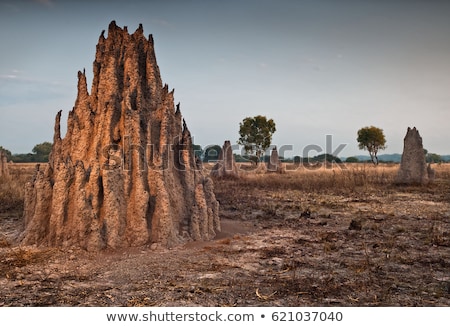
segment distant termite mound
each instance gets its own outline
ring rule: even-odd
[[[1,150],[0,151],[0,176],[9,176],[9,172],[8,165],[7,156],[5,152]]]
[[[175,109],[173,91],[169,92],[167,85],[163,85],[156,60],[152,36],[144,37],[142,25],[132,34],[116,25],[114,21],[109,26],[107,38],[102,31],[98,42],[93,69],[93,81],[90,95],[88,91],[85,72],[78,72],[78,93],[73,110],[68,113],[67,134],[61,139],[60,130],[61,111],[56,116],[53,146],[48,165],[44,170],[37,168],[32,181],[26,187],[24,216],[25,228],[21,236],[21,243],[54,246],[80,246],[87,249],[115,248],[155,243],[165,246],[170,246],[191,240],[211,240],[220,229],[218,214],[218,203],[215,198],[212,180],[201,172],[201,164],[194,155],[190,133],[181,115],[179,105]]]
[[[271,154],[268,162],[267,163],[267,172],[274,172],[282,174],[286,172],[285,167],[279,158],[278,152],[276,147],[275,147],[271,150]]]
[[[222,148],[217,162],[213,168],[211,172],[211,176],[218,178],[239,178],[239,173],[237,165],[236,165],[230,141],[226,140]]]
[[[409,126],[404,140],[404,147],[399,171],[396,177],[395,182],[398,184],[415,184],[426,185],[434,179],[434,172],[429,164],[427,168],[425,153],[423,146],[422,138],[415,126],[412,130]]]

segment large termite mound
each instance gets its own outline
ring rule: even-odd
[[[399,184],[416,184],[425,185],[434,180],[434,171],[431,166],[426,164],[426,158],[423,146],[422,138],[415,126],[412,130],[409,126],[404,140],[404,147],[399,171],[396,177],[395,182]]]
[[[169,92],[167,85],[163,85],[156,60],[152,36],[145,38],[141,24],[133,34],[129,34],[126,27],[120,29],[113,20],[109,26],[107,38],[103,31],[99,39],[94,63],[92,88],[89,95],[85,72],[78,72],[78,93],[73,110],[69,112],[66,135],[61,139],[60,128],[61,111],[57,114],[54,131],[54,142],[48,165],[45,169],[37,169],[32,181],[26,186],[24,218],[25,228],[21,236],[21,243],[54,246],[80,246],[87,249],[115,248],[153,243],[170,246],[191,240],[211,240],[220,228],[218,213],[218,203],[215,198],[212,180],[202,173],[200,161],[195,159],[190,133],[180,113],[179,104],[175,109],[173,91]]]

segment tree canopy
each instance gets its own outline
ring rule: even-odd
[[[206,162],[214,162],[218,160],[220,153],[222,148],[218,145],[211,145],[205,148],[204,155],[203,161]]]
[[[359,159],[356,157],[351,156],[351,157],[346,158],[345,162],[348,163],[355,163],[359,162]]]
[[[426,162],[429,163],[438,163],[442,161],[442,157],[438,154],[434,153],[426,153]]]
[[[36,157],[36,161],[41,162],[48,162],[50,151],[51,153],[52,147],[52,143],[48,142],[44,142],[34,146],[34,148],[32,150]]]
[[[359,144],[359,148],[366,150],[369,152],[372,162],[376,165],[378,165],[378,159],[377,155],[380,150],[384,150],[386,147],[386,140],[382,129],[374,126],[366,127],[360,129],[357,133],[358,135],[357,140]]]
[[[240,136],[238,143],[244,146],[244,149],[247,154],[255,155],[256,157],[255,162],[258,162],[264,152],[270,147],[273,133],[276,131],[276,127],[275,123],[272,119],[268,119],[264,116],[258,115],[259,116],[245,118],[240,124],[240,128],[239,132]]]
[[[192,144],[192,146],[195,156],[196,156],[201,159],[203,156],[204,152],[201,146],[202,145]]]
[[[19,163],[32,162],[48,162],[49,156],[52,149],[52,143],[48,142],[42,142],[44,143],[37,144],[32,148],[32,153],[27,153],[13,154],[8,150],[0,146],[0,151],[2,150],[6,153],[8,160]]]

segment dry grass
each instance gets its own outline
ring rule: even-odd
[[[423,187],[405,186],[395,186],[394,182],[399,166],[398,164],[381,164],[377,166],[370,164],[346,164],[342,166],[334,164],[331,168],[323,166],[321,168],[313,170],[302,167],[290,170],[285,174],[260,174],[249,172],[245,168],[241,168],[241,178],[237,180],[227,181],[227,186],[240,188],[241,190],[250,189],[288,191],[297,191],[309,193],[348,195],[356,194],[367,194],[373,192],[388,192],[398,189],[407,189],[431,192],[432,190],[444,193],[449,189],[450,173],[450,164],[445,164],[433,165],[436,172],[436,178],[434,182],[428,186]]]
[[[23,267],[34,264],[43,263],[56,251],[48,249],[41,250],[34,248],[28,248],[16,247],[18,248],[13,248],[8,251],[2,252],[0,254],[0,269],[1,273],[0,277],[5,277],[9,279],[15,277],[18,268]]]
[[[2,176],[0,179],[0,213],[11,211],[18,211],[22,210],[23,206],[24,196],[24,189],[25,181],[20,179],[16,179],[9,177]]]
[[[344,166],[334,165],[331,169],[324,166],[314,170],[303,167],[300,167],[285,174],[280,175],[274,174],[251,174],[243,175],[247,183],[264,188],[282,188],[299,190],[309,192],[334,191],[340,192],[343,190],[350,191],[354,191],[360,188],[366,188],[383,185],[387,185],[393,182],[398,167],[391,165],[381,165],[377,167],[366,165],[348,165]]]
[[[25,185],[31,178],[35,170],[35,164],[9,164],[9,176],[0,176],[0,248],[9,247],[13,241],[15,235],[18,231],[18,226],[21,226],[20,222],[21,222],[24,204]]]
[[[31,178],[35,169],[36,164],[10,164],[9,166],[10,176],[0,176],[0,213],[10,212],[12,211],[17,212],[21,212],[23,208],[24,195],[25,185]]]

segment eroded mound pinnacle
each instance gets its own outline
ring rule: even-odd
[[[203,174],[193,152],[191,135],[181,115],[179,105],[175,109],[173,91],[169,92],[167,85],[163,85],[156,60],[152,36],[145,38],[141,24],[133,34],[129,34],[126,27],[122,29],[112,21],[106,38],[103,31],[98,41],[93,69],[93,81],[90,95],[87,88],[85,72],[78,72],[78,93],[73,110],[69,112],[66,137],[61,138],[60,129],[61,111],[56,116],[53,147],[48,166],[43,170],[37,169],[32,182],[27,185],[25,204],[25,230],[21,236],[23,244],[38,244],[54,246],[79,246],[89,249],[113,248],[154,243],[170,246],[189,240],[207,240],[213,238],[220,227],[218,215],[218,203],[215,198],[211,179]]]
[[[426,164],[426,159],[422,139],[416,127],[412,128],[408,127],[404,140],[404,147],[399,171],[396,177],[395,182],[398,184],[416,184],[425,185],[433,181],[434,177],[434,171],[431,166]]]

